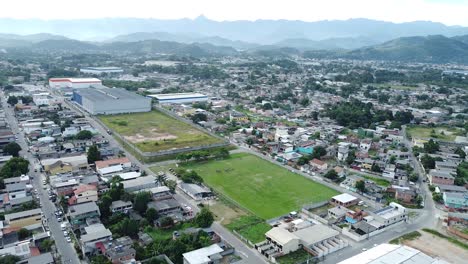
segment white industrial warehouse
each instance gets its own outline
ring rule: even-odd
[[[78,104],[83,109],[93,115],[102,114],[106,115],[109,114],[132,113],[139,112],[147,112],[151,111],[151,99],[139,95],[120,88],[108,88],[104,86],[78,89],[74,90],[72,100]]]
[[[172,93],[170,94],[158,94],[148,95],[148,97],[154,98],[161,104],[173,104],[188,103],[199,102],[208,101],[208,97],[206,95],[199,93]]]
[[[449,264],[446,261],[439,259],[431,257],[416,249],[403,245],[381,244],[369,250],[354,256],[343,261],[337,264],[379,264],[383,263],[402,264],[410,263],[421,264]]]
[[[98,75],[106,73],[111,73],[109,74],[116,73],[122,73],[123,71],[123,69],[118,67],[85,67],[80,69],[80,72],[90,74],[94,74]]]
[[[102,81],[96,78],[50,78],[49,81],[49,86],[52,88],[73,88],[71,89],[87,88],[98,85],[102,85]]]

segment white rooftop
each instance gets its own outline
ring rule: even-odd
[[[356,200],[357,198],[351,195],[346,193],[341,193],[343,194],[337,195],[331,198],[342,203],[346,203]]]
[[[206,97],[206,95],[199,93],[173,93],[171,94],[159,94],[147,95],[150,97],[157,98],[155,99],[162,100],[177,99],[181,99],[197,97]]]
[[[183,263],[196,264],[201,264],[208,263],[212,260],[208,257],[223,252],[223,249],[217,244],[213,244],[213,245],[196,250],[188,252],[183,254],[184,260],[188,261]]]
[[[388,263],[395,264],[411,263],[418,264],[442,264],[449,263],[439,259],[435,259],[413,248],[407,246],[386,244],[381,244],[369,250],[354,256],[343,261],[337,264],[384,264]]]

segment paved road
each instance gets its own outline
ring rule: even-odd
[[[213,223],[212,227],[220,236],[223,239],[236,248],[236,250],[243,259],[240,263],[252,264],[267,263],[265,259],[255,250],[247,246],[219,223]],[[154,166],[159,166],[176,163],[173,161],[166,161],[149,164],[143,164],[117,142],[112,136],[107,133],[107,129],[102,126],[91,116],[80,109],[72,102],[65,100],[63,100],[66,105],[78,112],[82,113],[92,126],[96,129],[108,140],[111,147],[117,147],[123,150],[132,163],[140,167],[142,171],[145,171],[149,174],[153,174],[149,167]],[[191,206],[195,214],[199,210],[194,200],[190,199],[181,193],[177,192],[174,198],[182,203]],[[174,180],[178,179],[174,177],[169,177]]]
[[[55,242],[56,247],[63,263],[79,264],[80,262],[72,243],[66,241],[60,226],[54,214],[56,207],[48,198],[47,190],[43,190],[41,174],[34,172],[34,165],[38,163],[37,159],[32,156],[31,153],[27,152],[28,146],[24,137],[23,133],[19,131],[17,121],[13,113],[13,109],[7,106],[4,94],[2,93],[2,100],[7,120],[13,132],[18,135],[17,143],[21,146],[22,150],[19,155],[30,161],[30,171],[29,176],[33,177],[33,188],[37,189],[39,198],[41,203],[41,208],[44,214],[47,218],[48,223],[52,237]]]

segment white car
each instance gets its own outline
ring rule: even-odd
[[[367,251],[367,248],[362,248],[362,251]]]
[[[72,241],[70,237],[66,237],[66,241],[70,243]]]

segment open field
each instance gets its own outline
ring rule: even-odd
[[[403,244],[413,247],[429,255],[433,256],[437,256],[451,263],[465,263],[468,258],[468,250],[454,244],[445,239],[439,237],[426,232],[420,232],[421,236],[416,239],[404,241]]]
[[[183,168],[195,170],[204,180],[206,184],[213,188],[216,191],[226,196],[261,218],[266,219],[277,217],[298,209],[305,204],[314,203],[326,200],[337,194],[337,192],[327,187],[312,181],[253,155],[242,153],[232,155],[229,159],[218,161],[210,161],[202,163],[191,163],[182,165]]]
[[[205,133],[185,123],[175,119],[158,111],[152,111],[145,113],[138,113],[114,115],[99,116],[99,119],[108,127],[112,130],[118,133],[127,140],[139,148],[142,152],[155,152],[165,150],[219,143],[220,140]]]
[[[434,138],[446,141],[454,141],[456,137],[456,136],[463,135],[463,131],[462,130],[457,128],[441,127],[437,127],[415,126],[409,126],[406,130],[409,136],[413,138]]]

